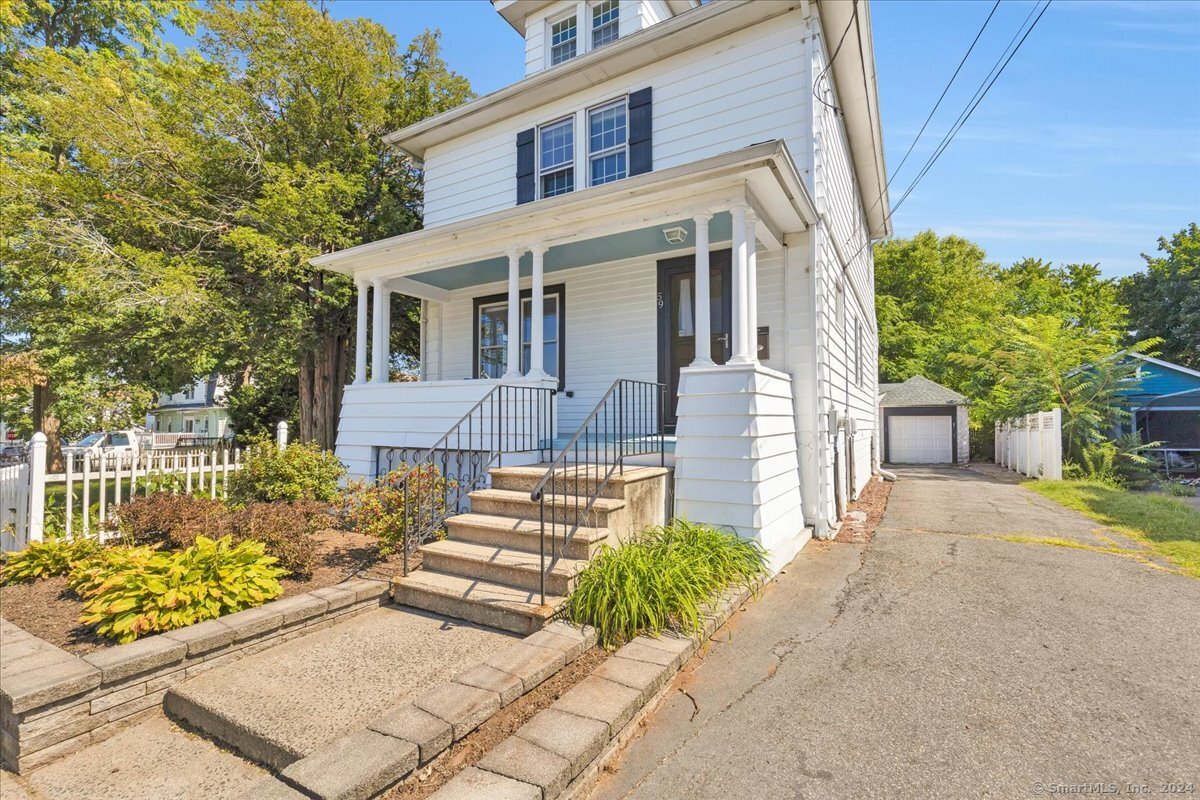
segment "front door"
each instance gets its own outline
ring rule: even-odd
[[[677,418],[678,389],[680,368],[691,364],[695,357],[695,266],[694,255],[659,261],[658,298],[659,380],[667,386],[666,432],[674,432]],[[731,353],[730,333],[732,312],[731,291],[731,250],[710,252],[710,283],[711,357],[716,364],[724,364]]]

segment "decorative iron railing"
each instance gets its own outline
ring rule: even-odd
[[[618,378],[596,405],[570,440],[554,459],[531,492],[530,498],[539,504],[541,576],[540,584],[541,600],[545,604],[545,578],[547,570],[547,533],[549,537],[550,569],[565,550],[581,525],[592,520],[592,509],[615,473],[623,474],[626,460],[632,457],[659,454],[659,466],[665,466],[665,423],[666,389],[664,384]]]
[[[491,467],[503,465],[503,455],[537,452],[539,460],[552,454],[554,427],[553,389],[536,386],[500,385],[493,388],[430,448],[393,448],[379,452],[377,468],[382,480],[395,471],[407,467],[394,482],[396,490],[403,492],[402,538],[403,546],[403,575],[409,574],[409,553],[443,529],[446,518],[469,510],[469,493],[487,485]]]

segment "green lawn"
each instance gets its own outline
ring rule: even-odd
[[[1161,495],[1145,494],[1087,481],[1038,481],[1023,484],[1028,488],[1069,508],[1076,510],[1145,544],[1195,577],[1200,578],[1200,513],[1177,499]]]

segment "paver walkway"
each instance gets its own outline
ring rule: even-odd
[[[1159,782],[1200,782],[1200,625],[1200,582],[1127,557],[1080,549],[1007,541],[992,534],[1019,533],[1044,537],[1091,536],[1094,523],[992,474],[962,470],[905,470],[896,485],[882,526],[871,546],[812,542],[756,604],[738,615],[727,642],[717,643],[658,712],[591,796],[595,798],[831,798],[1030,797],[1092,782],[1159,786]]]

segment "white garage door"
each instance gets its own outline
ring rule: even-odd
[[[953,459],[953,444],[952,419],[948,416],[897,416],[889,416],[888,424],[889,434],[889,460],[895,463],[951,463]]]

